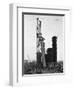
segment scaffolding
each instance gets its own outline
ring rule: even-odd
[[[46,67],[46,61],[45,61],[45,42],[44,42],[45,38],[42,36],[42,32],[41,32],[41,21],[39,20],[39,18],[37,18],[37,31],[36,31],[36,37],[37,37],[37,55],[40,55],[36,57],[40,57],[36,59],[39,59],[39,60],[37,60],[39,64],[41,62],[42,63],[43,67]],[[41,54],[41,55],[40,54]],[[40,59],[39,58],[40,58]]]

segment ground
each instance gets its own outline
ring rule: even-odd
[[[38,64],[34,61],[32,62],[24,62],[24,74],[36,74],[49,73],[63,73],[63,62],[62,61],[58,62],[49,62],[46,67],[45,66],[44,68],[42,64]]]

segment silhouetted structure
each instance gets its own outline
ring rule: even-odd
[[[53,62],[57,62],[57,37],[55,35],[53,38],[52,36],[52,41],[53,53]]]
[[[49,62],[53,62],[53,48],[48,48],[47,50],[47,54],[45,54],[46,65],[47,63],[47,66]]]
[[[57,38],[58,37],[54,36],[52,38],[52,48],[48,48],[47,50],[47,54],[45,54],[46,65],[47,63],[47,66],[49,62],[57,62]]]

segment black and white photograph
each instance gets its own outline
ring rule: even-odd
[[[23,56],[22,60],[23,64],[22,64],[24,68],[22,68],[24,71],[23,75],[27,74],[25,75],[36,74],[46,74],[63,73],[64,71],[64,14],[50,14],[44,13],[46,14],[40,13],[24,13],[23,11],[22,16],[22,58]]]
[[[71,72],[73,71],[72,64],[73,64],[70,56],[72,55],[72,52],[70,51],[71,45],[70,47],[71,41],[70,37],[71,29],[71,10],[72,9],[63,7],[45,6],[44,5],[39,7],[38,5],[32,6],[27,6],[20,4],[14,4],[10,5],[10,38],[10,60],[9,67],[10,71],[9,76],[10,81],[8,82],[13,86],[24,86],[22,85],[32,86],[39,85],[39,86],[48,84],[49,86],[54,84],[60,87],[58,84],[62,85],[63,83],[67,83],[69,84],[72,77]],[[47,87],[46,85],[45,89]],[[71,54],[69,53],[71,52]],[[73,43],[73,40],[72,41]],[[35,87],[34,88],[35,90]]]

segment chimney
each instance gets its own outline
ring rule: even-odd
[[[57,62],[57,37],[55,36],[52,37],[52,42],[53,54],[53,62]]]

